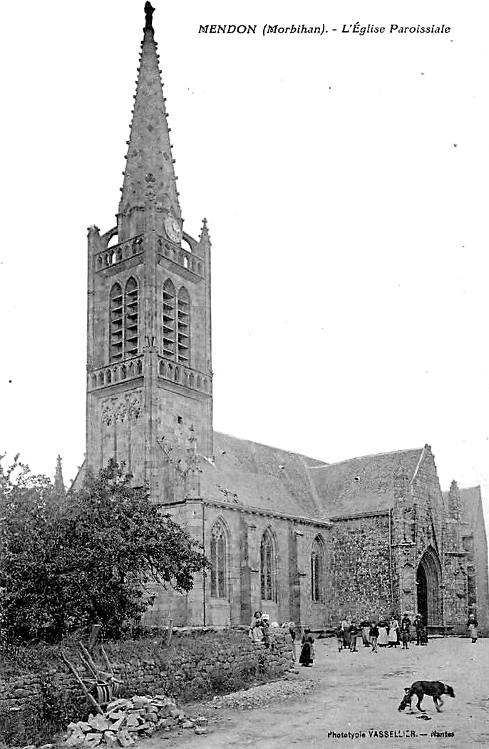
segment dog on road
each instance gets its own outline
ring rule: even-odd
[[[408,706],[411,707],[411,701],[414,694],[417,698],[416,708],[421,712],[425,712],[421,706],[424,695],[432,696],[437,712],[441,712],[441,708],[444,704],[441,696],[446,694],[453,698],[456,696],[452,687],[439,681],[416,681],[409,688],[405,688],[405,694],[398,708],[399,712],[403,710]]]

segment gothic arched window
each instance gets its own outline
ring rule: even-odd
[[[138,340],[139,318],[139,290],[138,283],[134,277],[130,277],[127,282],[125,288],[125,357],[134,356],[138,354]]]
[[[109,326],[110,330],[109,357],[110,362],[115,362],[123,359],[123,299],[121,284],[117,283],[112,286],[110,293],[110,317]]]
[[[175,358],[175,300],[175,288],[171,280],[167,279],[163,286],[163,357],[174,360]]]
[[[273,536],[268,528],[263,535],[261,543],[261,552],[260,556],[261,562],[261,596],[262,600],[277,601],[276,566],[276,556]]]
[[[324,602],[324,543],[322,537],[318,535],[313,542],[310,561],[311,567],[311,599],[315,602]]]
[[[190,297],[185,287],[181,287],[178,292],[177,311],[178,311],[177,332],[177,358],[178,362],[188,366],[190,363]]]
[[[227,543],[226,532],[222,523],[218,521],[214,525],[211,531],[210,546],[210,560],[211,564],[210,577],[211,596],[218,598],[227,598]]]

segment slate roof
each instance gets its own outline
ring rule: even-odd
[[[201,493],[204,498],[218,500],[281,513],[311,518],[325,519],[313,484],[309,474],[310,466],[321,465],[321,462],[301,455],[215,432],[214,437],[214,461],[202,460]]]
[[[468,523],[470,528],[474,529],[483,517],[482,512],[482,499],[480,486],[460,488],[461,506],[462,520]]]
[[[358,514],[368,512],[386,511],[394,506],[394,476],[402,470],[411,482],[423,454],[423,448],[417,448],[354,458],[337,463],[309,468],[322,508],[322,514],[329,517]]]
[[[87,462],[86,457],[83,461],[81,466],[79,467],[76,475],[70,486],[68,491],[79,491],[82,487],[87,474]]]
[[[217,432],[214,432],[214,461],[202,460],[201,494],[205,498],[283,514],[325,521],[332,517],[387,511],[394,507],[394,478],[401,469],[412,481],[423,454],[423,448],[404,450],[358,457],[336,463],[329,464],[310,457]],[[460,489],[462,519],[472,530],[480,520],[481,491],[479,486]],[[80,489],[86,474],[86,461],[84,461],[71,487],[73,491]],[[448,507],[448,490],[443,495],[446,509]]]

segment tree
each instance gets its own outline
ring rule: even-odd
[[[131,487],[131,476],[124,473],[123,467],[112,462],[96,475],[88,475],[81,490],[59,498],[48,479],[31,476],[24,465],[18,477],[13,470],[0,474],[0,584],[4,589],[1,610],[4,630],[24,638],[40,636],[48,640],[57,640],[72,629],[88,626],[96,622],[101,623],[108,635],[119,636],[126,622],[138,620],[151,602],[147,585],[157,582],[182,592],[192,588],[194,573],[205,568],[207,562],[200,545],[157,506],[151,503],[147,489]]]
[[[18,454],[11,465],[4,471],[1,461],[5,456],[0,456],[0,632],[3,636],[13,624],[12,634],[23,634],[27,635],[38,627],[43,618],[37,593],[36,582],[48,545],[54,518],[56,514],[56,497],[50,481],[47,477],[31,475],[27,465],[21,462]],[[42,608],[47,611],[49,605],[47,601]]]

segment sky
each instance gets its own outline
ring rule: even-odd
[[[488,84],[487,12],[483,3],[413,2],[402,8],[388,2],[249,1],[244,3],[154,0],[154,17],[185,230],[196,237],[206,216],[212,238],[214,429],[332,462],[367,454],[431,445],[443,490],[455,478],[462,487],[481,484],[489,510],[489,349],[487,339]],[[0,381],[0,452],[19,453],[34,471],[53,475],[58,453],[62,456],[66,484],[74,478],[85,451],[86,277],[86,232],[92,223],[104,232],[115,225],[144,21],[143,0],[86,0],[82,3],[24,0],[23,4],[3,3],[0,10],[2,90],[2,245],[0,251],[0,312],[2,316],[3,363]],[[263,24],[325,26],[324,34],[262,34]],[[198,28],[207,24],[257,24],[257,34],[204,34]],[[450,26],[449,34],[390,33],[390,26]],[[356,23],[386,27],[385,33],[352,33]]]

